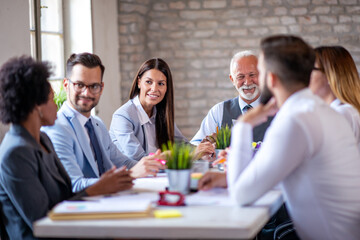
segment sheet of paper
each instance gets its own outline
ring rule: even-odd
[[[232,206],[235,204],[234,203],[229,196],[227,189],[221,188],[216,188],[206,191],[200,191],[194,194],[186,196],[185,200],[186,204],[191,206],[198,205],[207,205],[228,206]]]
[[[107,213],[126,212],[142,212],[147,210],[150,204],[158,199],[158,193],[140,193],[134,192],[130,194],[120,194],[113,196],[109,197],[95,198],[87,198],[87,201],[65,201],[56,206],[53,213],[96,213],[103,212]]]

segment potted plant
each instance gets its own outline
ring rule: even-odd
[[[65,102],[67,98],[65,90],[64,91],[62,84],[58,92],[55,91],[54,94],[54,100],[57,106],[57,110],[59,110],[64,102]]]
[[[217,126],[217,130],[216,135],[213,136],[213,137],[215,141],[216,155],[222,150],[230,146],[231,136],[231,129],[227,124],[224,128],[223,126],[220,130]]]
[[[166,161],[167,168],[166,171],[168,176],[169,184],[169,190],[179,192],[186,194],[189,192],[190,184],[191,167],[193,162],[196,157],[195,148],[190,144],[174,142],[174,144],[170,140],[167,144],[163,144],[162,148]]]

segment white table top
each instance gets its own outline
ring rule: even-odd
[[[127,219],[107,220],[83,220],[61,221],[53,221],[47,217],[35,222],[34,227],[34,235],[38,237],[65,237],[88,238],[135,238],[148,239],[152,238],[181,239],[221,239],[238,238],[249,239],[253,238],[261,229],[282,204],[282,197],[280,191],[270,191],[252,206],[244,207],[226,205],[190,205],[183,207],[174,207],[184,215],[179,218],[168,218],[164,219],[150,218]],[[163,190],[167,184],[167,177],[152,178],[136,179],[134,189],[141,191],[159,191]],[[162,208],[171,208],[169,207],[159,207]]]

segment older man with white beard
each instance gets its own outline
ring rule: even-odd
[[[212,107],[202,122],[201,127],[191,141],[192,144],[197,145],[208,136],[216,132],[216,127],[222,127],[227,125],[231,127],[238,117],[244,113],[249,109],[258,106],[260,102],[260,92],[259,88],[257,64],[258,60],[256,55],[251,51],[246,50],[236,53],[231,60],[230,65],[230,72],[229,77],[232,83],[239,93],[239,96],[219,103]],[[257,142],[262,141],[266,130],[273,118],[269,118],[268,121],[258,126],[253,129],[253,141]]]

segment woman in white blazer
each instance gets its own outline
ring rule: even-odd
[[[153,58],[144,62],[139,69],[133,81],[132,87],[130,92],[129,101],[114,112],[110,128],[110,135],[112,140],[119,149],[121,151],[131,159],[139,160],[150,153],[154,152],[169,141],[188,141],[181,133],[174,121],[174,98],[173,81],[170,69],[167,63],[163,60],[159,58]],[[197,151],[206,154],[212,154],[215,148],[209,143],[205,143],[198,146]]]

